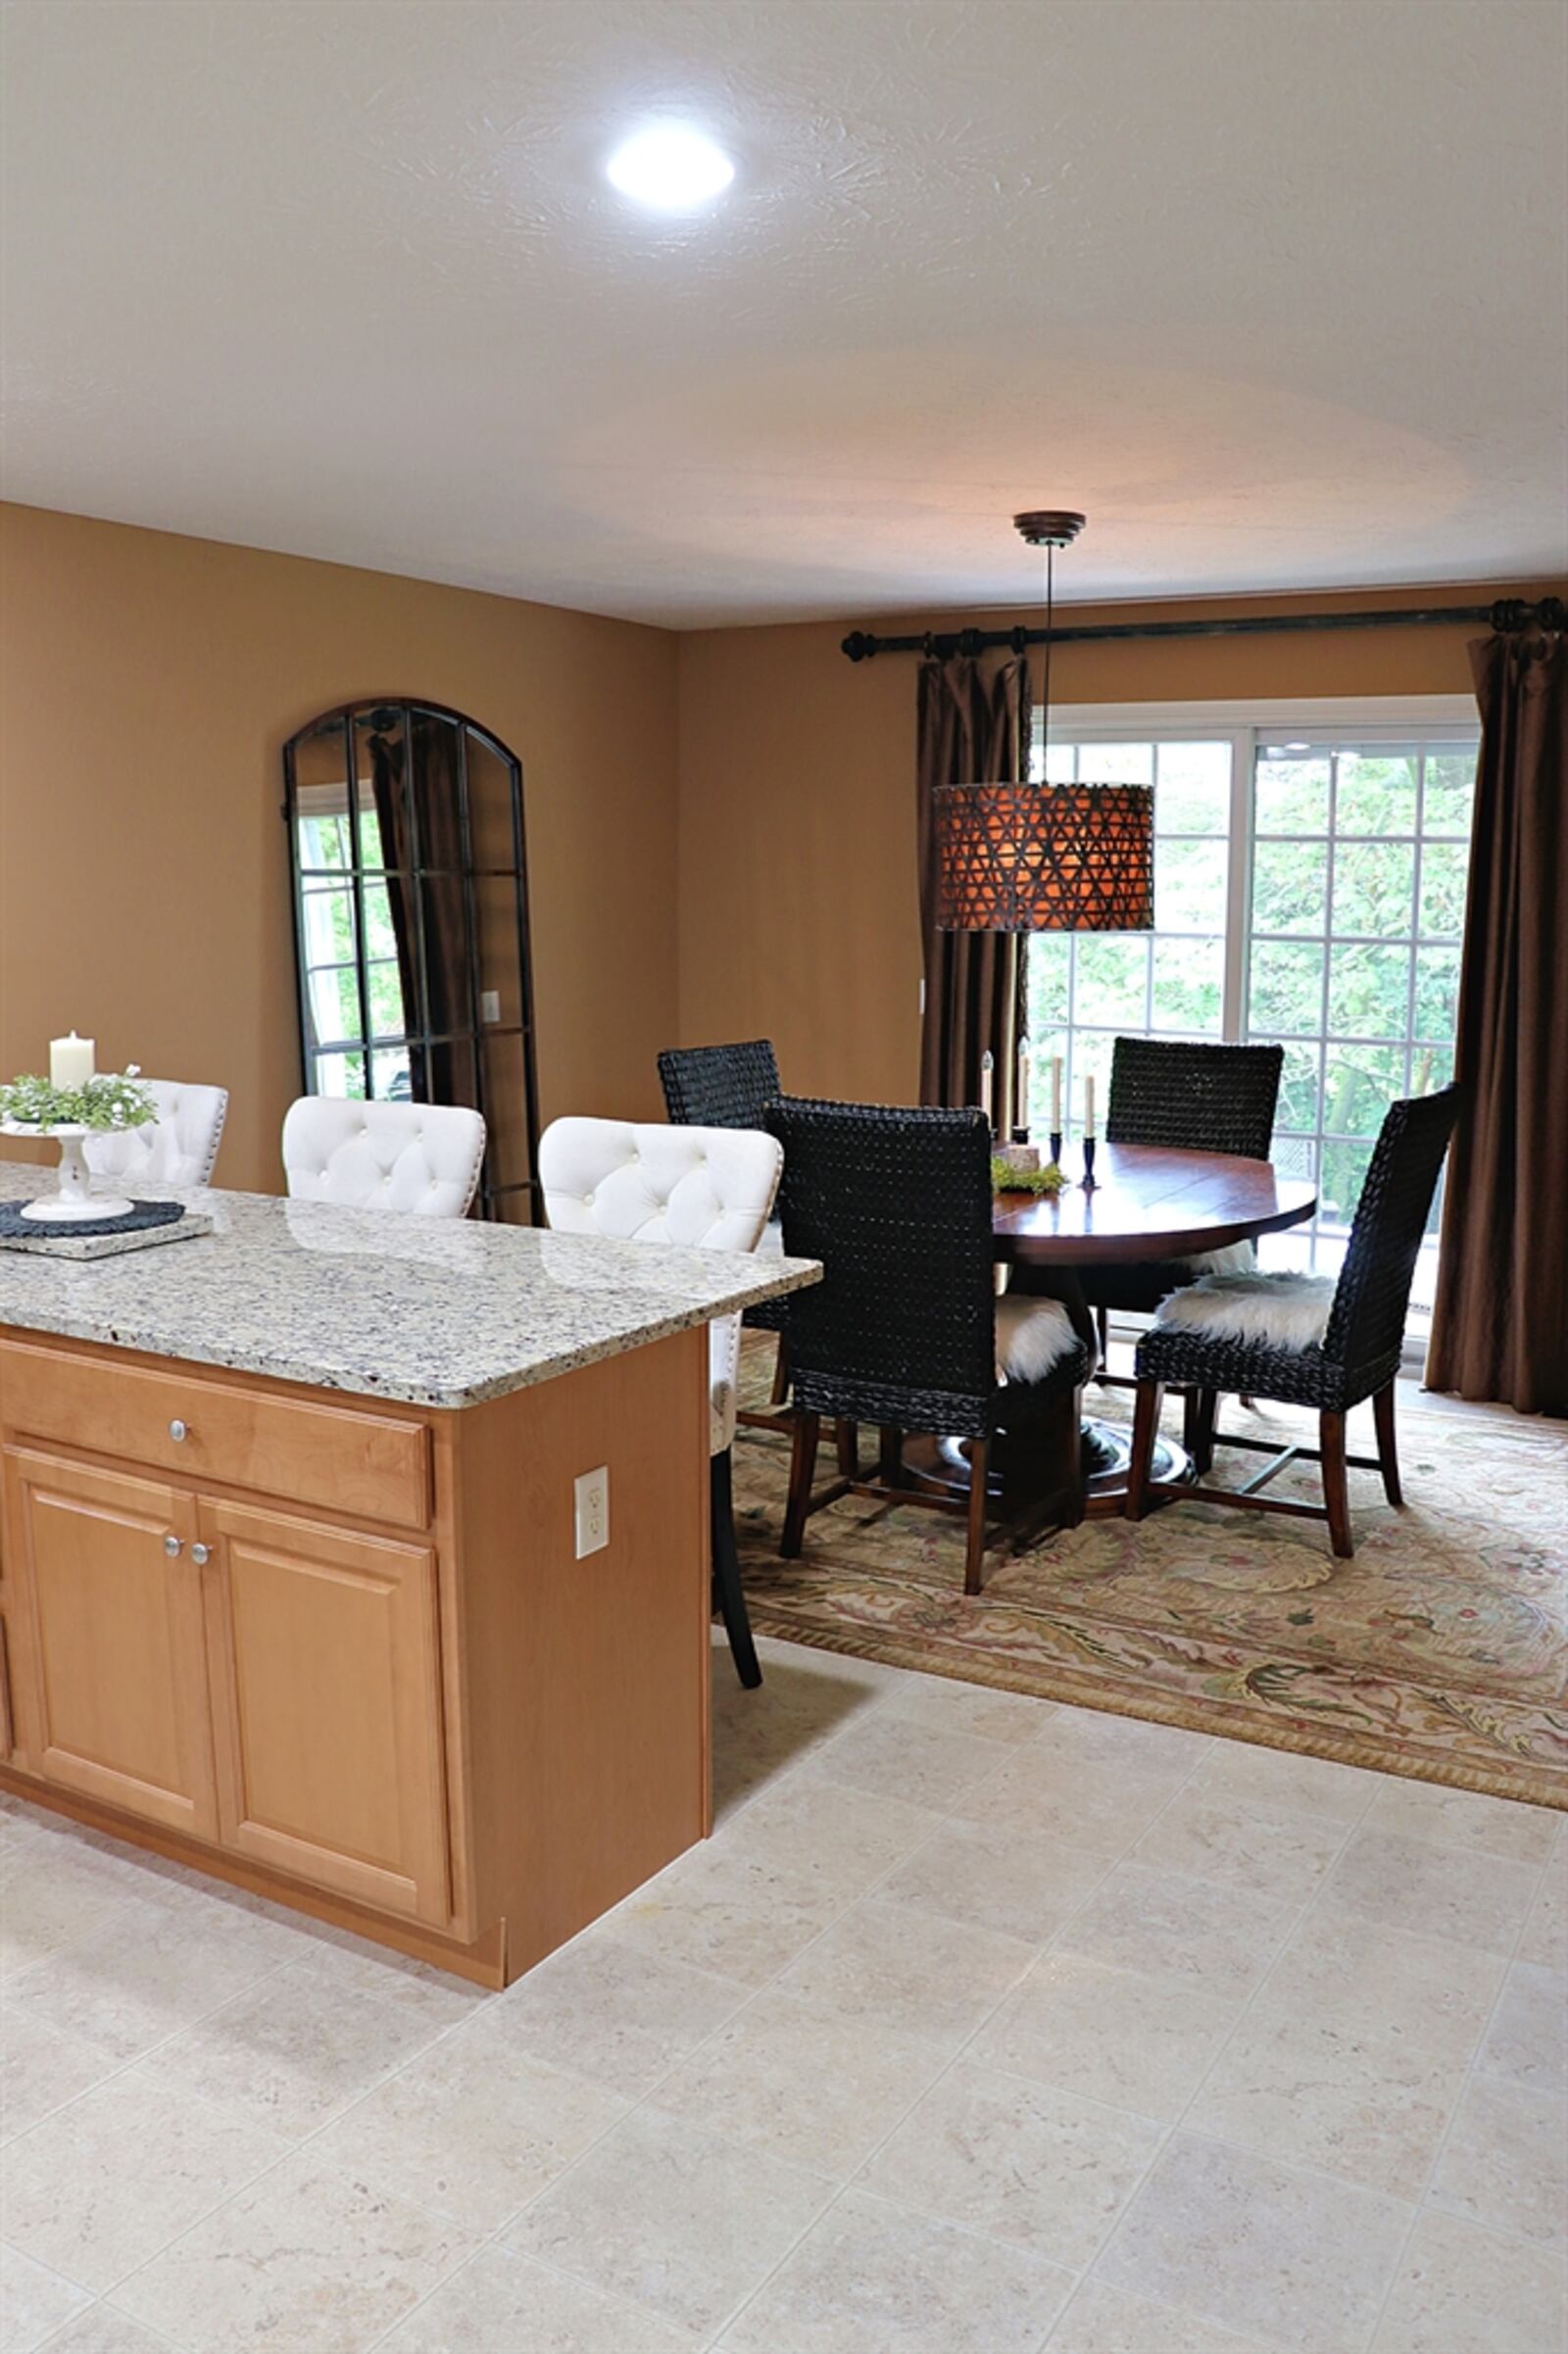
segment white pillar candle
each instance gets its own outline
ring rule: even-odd
[[[993,1091],[994,1055],[988,1051],[983,1054],[981,1068],[981,1109],[989,1122],[993,1117]]]
[[[90,1039],[80,1039],[73,1029],[69,1037],[50,1041],[50,1081],[57,1089],[77,1089],[94,1076],[95,1042]]]
[[[1053,1057],[1053,1091],[1052,1131],[1057,1134],[1061,1132],[1062,1073],[1062,1057],[1058,1054]]]
[[[1030,1040],[1025,1036],[1020,1039],[1018,1051],[1017,1085],[1017,1098],[1014,1110],[1014,1125],[1026,1130],[1029,1124],[1029,1107],[1031,1065]]]
[[[1096,1135],[1095,1108],[1095,1082],[1092,1074],[1086,1076],[1085,1085],[1085,1136],[1092,1138]]]

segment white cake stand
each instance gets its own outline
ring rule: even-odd
[[[102,1197],[91,1194],[91,1177],[83,1150],[86,1137],[95,1132],[80,1124],[64,1124],[50,1128],[16,1122],[6,1122],[2,1133],[34,1138],[53,1138],[61,1144],[61,1156],[56,1197],[27,1203],[21,1211],[23,1219],[42,1224],[69,1225],[76,1222],[111,1219],[131,1214],[134,1202],[122,1197]]]

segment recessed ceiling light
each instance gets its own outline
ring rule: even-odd
[[[721,193],[734,178],[734,165],[728,156],[702,132],[676,123],[648,127],[625,141],[610,158],[606,172],[612,183],[624,194],[648,208],[671,213],[695,209]]]

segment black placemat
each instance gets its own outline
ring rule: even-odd
[[[185,1205],[176,1202],[134,1202],[129,1212],[104,1219],[44,1220],[24,1218],[22,1213],[25,1204],[13,1202],[0,1202],[0,1235],[36,1239],[47,1238],[87,1240],[173,1224],[185,1215]]]

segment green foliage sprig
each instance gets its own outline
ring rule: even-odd
[[[130,1065],[123,1074],[96,1073],[79,1088],[56,1088],[48,1078],[38,1074],[24,1075],[0,1087],[0,1120],[42,1129],[77,1125],[96,1131],[126,1130],[157,1119],[156,1103],[148,1087],[139,1080],[138,1066]]]
[[[1067,1183],[1063,1170],[1054,1161],[1032,1171],[1013,1168],[1002,1155],[994,1155],[991,1164],[993,1191],[1006,1193],[1022,1193],[1035,1196],[1056,1196]]]

